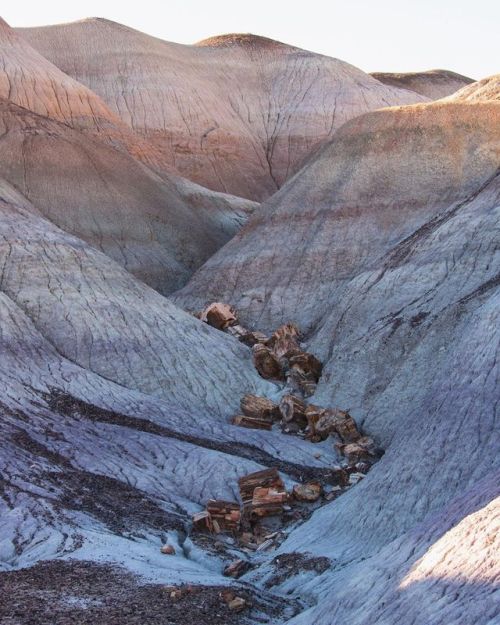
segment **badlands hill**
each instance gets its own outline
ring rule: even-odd
[[[192,272],[234,234],[254,207],[253,203],[207,190],[167,172],[154,149],[144,148],[144,140],[134,135],[107,107],[97,95],[67,76],[36,52],[3,21],[0,25],[0,53],[3,61],[0,88],[0,110],[2,175],[25,195],[54,223],[95,246],[161,292],[169,292],[184,283]]]
[[[191,46],[162,41],[108,20],[92,19],[75,23],[39,28],[19,29],[19,33],[38,51],[64,72],[96,92],[123,121],[155,146],[181,175],[212,189],[260,201],[273,193],[298,169],[308,155],[331,136],[345,121],[364,112],[381,107],[423,101],[423,96],[380,83],[360,70],[347,63],[253,35],[226,35],[212,38]]]
[[[350,121],[337,132],[333,141],[322,149],[306,166],[262,207],[239,233],[201,268],[176,298],[187,308],[197,309],[209,300],[231,301],[238,309],[244,322],[255,324],[266,330],[292,319],[308,330],[312,329],[333,304],[339,301],[348,282],[370,269],[394,247],[441,211],[465,199],[494,174],[499,165],[500,109],[496,102],[477,103],[473,106],[453,101],[388,109],[367,114]]]
[[[403,73],[380,72],[370,74],[375,78],[384,84],[403,89],[407,89],[434,100],[443,98],[474,82],[474,80],[460,74],[446,70],[431,70],[423,72]]]
[[[370,109],[415,99],[410,92],[387,87],[346,64],[251,35],[221,36],[190,46],[169,44],[106,21],[90,20],[75,24],[14,32],[3,22],[0,29],[0,608],[1,624],[90,625],[182,624],[359,625],[491,625],[498,623],[499,481],[498,405],[499,319],[500,104],[496,77],[467,86],[443,101]],[[306,400],[313,415],[328,407],[336,429],[320,441],[321,420],[308,419],[309,429],[265,422],[260,430],[237,426],[230,419],[243,409],[242,396],[252,393],[276,403],[293,390],[298,413],[302,402],[294,388],[258,375],[250,347],[190,314],[216,299],[235,305],[241,324],[269,334],[284,322],[297,322],[303,334],[278,364],[314,353],[323,364]],[[347,456],[346,409],[363,435],[373,438],[373,454],[351,463]],[[199,186],[174,172],[193,173],[209,171],[215,187],[258,198],[282,188],[261,205]],[[241,478],[261,470],[278,470],[282,481],[264,481],[244,499]],[[245,523],[235,534],[226,530],[242,510]],[[192,518],[210,519],[206,532]],[[239,579],[223,574],[230,562]],[[245,519],[249,509],[265,519]]]
[[[496,101],[500,100],[500,75],[497,74],[479,81],[461,89],[452,96],[451,97],[455,100],[474,102],[497,100]]]

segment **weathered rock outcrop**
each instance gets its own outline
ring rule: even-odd
[[[370,73],[374,78],[385,84],[402,89],[407,89],[429,98],[435,100],[448,96],[469,84],[474,82],[474,80],[460,74],[447,70],[440,70],[439,69],[421,72],[407,73],[396,73],[384,72]]]
[[[19,29],[19,33],[44,56],[62,70],[97,93],[122,120],[156,147],[180,174],[210,188],[253,199],[260,200],[275,192],[300,166],[304,159],[348,119],[372,109],[425,100],[420,95],[382,84],[360,70],[344,62],[253,35],[227,35],[206,40],[195,46],[180,45],[159,40],[127,27],[103,19],[91,19],[80,22],[39,28]]]

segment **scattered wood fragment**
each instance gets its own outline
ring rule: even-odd
[[[210,499],[206,505],[206,511],[210,514],[213,530],[217,533],[224,531],[236,531],[239,527],[241,515],[239,503],[235,502],[220,500],[216,500]]]
[[[169,555],[175,555],[176,552],[174,547],[173,546],[169,544],[166,544],[162,546],[160,550],[162,554]]]
[[[200,531],[207,530],[211,533],[213,531],[212,522],[210,513],[206,510],[193,514],[192,520],[194,528]]]
[[[223,571],[223,575],[227,577],[238,578],[250,569],[250,564],[248,561],[241,559],[237,559],[230,563],[225,567]]]
[[[236,415],[232,420],[232,424],[242,427],[253,429],[271,430],[273,424],[271,420],[267,418],[263,418],[249,417],[245,415]]]

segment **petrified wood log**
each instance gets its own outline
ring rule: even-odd
[[[326,409],[310,404],[306,410],[306,415],[308,422],[310,437],[314,440],[323,440],[333,433],[337,434],[344,443],[353,442],[359,439],[361,435],[358,430],[355,422],[348,412],[338,409]]]
[[[307,426],[308,422],[306,415],[306,403],[297,397],[289,394],[283,396],[280,402],[279,408],[282,418],[282,423],[289,423],[293,422],[298,424],[301,429],[305,428]]]
[[[210,515],[213,527],[215,531],[234,530],[238,529],[241,517],[240,507],[237,502],[233,502],[221,500],[209,500],[206,506],[206,510]]]
[[[345,457],[349,465],[355,465],[362,462],[373,463],[377,458],[376,448],[373,439],[365,436],[358,439],[356,442],[340,445],[340,451]]]
[[[223,575],[229,577],[238,578],[246,572],[250,567],[250,563],[242,559],[237,559],[226,566],[223,571]]]
[[[249,474],[240,478],[238,481],[241,498],[244,505],[252,502],[254,491],[257,487],[261,487],[272,488],[278,491],[284,491],[284,484],[276,468],[271,468]]]
[[[252,348],[254,365],[260,375],[265,379],[272,379],[281,381],[285,379],[284,372],[281,364],[273,352],[267,347],[261,344],[257,344]]]
[[[295,368],[303,372],[308,379],[313,379],[316,383],[318,382],[322,372],[322,363],[311,353],[299,351],[290,356],[289,360],[290,368],[294,369]]]
[[[263,418],[249,417],[245,415],[237,415],[232,419],[232,423],[235,425],[252,429],[272,430],[272,421],[268,418]]]
[[[265,516],[278,515],[283,512],[283,506],[288,500],[288,493],[284,490],[284,486],[278,489],[271,487],[255,487],[251,504],[247,510],[251,517],[261,517]]]
[[[279,406],[270,400],[266,398],[250,394],[245,394],[240,402],[241,409],[244,415],[255,418],[273,420],[279,419],[281,415]]]
[[[230,306],[224,303],[216,302],[206,307],[202,313],[201,320],[220,330],[224,330],[229,326],[237,322],[237,318],[234,309]]]
[[[245,339],[250,332],[249,330],[239,324],[235,324],[227,327],[226,332],[236,338],[241,342],[245,342]]]
[[[298,327],[292,323],[288,323],[279,327],[272,335],[268,342],[268,346],[271,347],[278,359],[291,356],[294,353],[300,351],[299,338],[300,333]]]

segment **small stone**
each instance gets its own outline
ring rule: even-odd
[[[227,604],[234,600],[236,596],[232,590],[228,589],[224,589],[219,593],[219,597]]]
[[[306,484],[296,484],[293,488],[293,494],[295,498],[299,501],[314,502],[318,500],[321,494],[321,484],[318,482],[310,482]]]
[[[361,473],[352,473],[349,477],[349,484],[352,485],[356,484],[360,481],[365,477],[365,475]]]
[[[179,588],[177,588],[170,592],[170,597],[174,602],[177,601],[182,598],[182,590]]]
[[[249,569],[249,564],[246,560],[238,559],[229,564],[224,568],[223,575],[229,577],[238,578]]]
[[[228,603],[228,607],[229,609],[234,611],[239,612],[245,609],[247,605],[247,603],[245,599],[241,597],[238,596]]]
[[[162,554],[171,555],[175,555],[175,549],[172,545],[166,544],[167,545],[163,545],[160,550]]]

